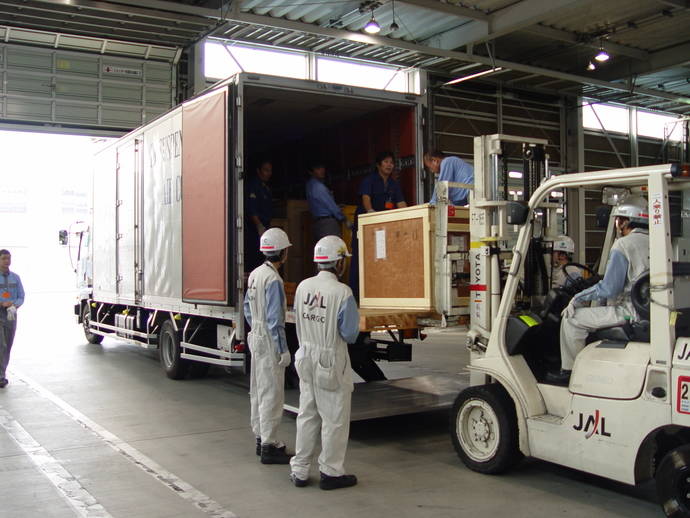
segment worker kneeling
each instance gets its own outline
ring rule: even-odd
[[[295,317],[299,348],[295,356],[295,366],[300,378],[300,398],[296,437],[296,452],[291,461],[291,479],[297,487],[305,487],[308,483],[311,460],[320,434],[321,440],[321,452],[318,459],[320,471],[320,488],[326,490],[342,488],[355,485],[358,481],[354,475],[345,474],[344,462],[349,434],[352,390],[353,383],[347,344],[356,342],[359,331],[359,316],[351,288],[337,280],[344,271],[346,257],[350,255],[343,240],[336,236],[326,236],[318,241],[314,250],[314,260],[320,270],[317,275],[301,282],[295,293]]]
[[[252,271],[249,277],[244,303],[245,318],[251,327],[247,340],[252,357],[250,379],[251,424],[256,440],[256,453],[264,464],[287,464],[291,456],[287,454],[285,445],[277,439],[277,430],[282,417],[284,400],[284,384],[285,368],[289,365],[291,360],[285,333],[286,300],[283,281],[277,270],[287,261],[288,249],[291,245],[287,235],[282,229],[272,228],[264,232],[260,239],[260,250],[266,258],[264,263]]]
[[[593,286],[575,295],[564,311],[560,329],[561,369],[560,373],[548,373],[547,382],[563,384],[568,382],[577,355],[584,347],[588,334],[599,329],[622,325],[630,319],[635,320],[638,316],[631,299],[631,290],[634,283],[649,267],[648,209],[646,199],[639,197],[629,197],[617,205],[612,212],[618,238],[612,246],[603,279]],[[599,307],[581,307],[589,301],[606,299],[608,305]]]

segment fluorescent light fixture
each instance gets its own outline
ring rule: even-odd
[[[550,194],[551,197],[558,198],[562,198],[564,195],[565,194],[561,191],[552,191]]]
[[[381,28],[377,21],[375,19],[374,14],[372,9],[372,15],[370,20],[364,27],[364,31],[369,34],[376,34],[380,32]]]
[[[523,173],[518,171],[509,171],[508,174],[509,177],[512,178],[520,179],[523,178]]]
[[[590,71],[592,71],[596,69],[596,67],[592,61],[590,61],[587,66],[586,69]]]
[[[610,55],[602,48],[600,48],[600,50],[596,56],[593,58],[597,61],[601,63],[608,61],[610,59]]]
[[[496,68],[489,69],[484,71],[469,75],[454,79],[444,84],[444,86],[455,84],[468,80],[476,78],[497,72],[502,71],[504,67],[494,67]]]

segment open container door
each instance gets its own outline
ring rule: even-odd
[[[182,113],[182,300],[188,303],[219,305],[231,305],[234,301],[229,285],[234,273],[234,266],[231,259],[232,238],[230,224],[231,208],[228,202],[233,191],[228,175],[229,95],[229,86],[225,86],[184,104]]]

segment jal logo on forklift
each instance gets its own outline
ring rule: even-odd
[[[585,438],[588,439],[594,435],[600,435],[604,437],[611,437],[611,433],[606,431],[606,419],[601,415],[599,410],[595,410],[594,415],[590,414],[586,416],[582,413],[579,413],[579,419],[577,425],[573,425],[573,429],[577,431],[583,431],[585,434]]]

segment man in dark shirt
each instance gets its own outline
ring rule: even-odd
[[[245,272],[251,271],[260,265],[263,259],[259,251],[259,238],[270,225],[272,217],[272,194],[268,183],[272,175],[272,163],[268,160],[262,160],[256,170],[256,176],[250,178],[247,182],[245,202],[245,255],[246,261]]]
[[[392,176],[395,165],[395,160],[392,152],[386,151],[378,154],[376,158],[376,171],[364,178],[360,186],[360,201],[355,215],[366,213],[407,207],[400,185]],[[350,269],[350,286],[357,300],[359,299],[358,243],[356,231],[358,223],[355,219],[355,229],[352,240],[352,259]]]

